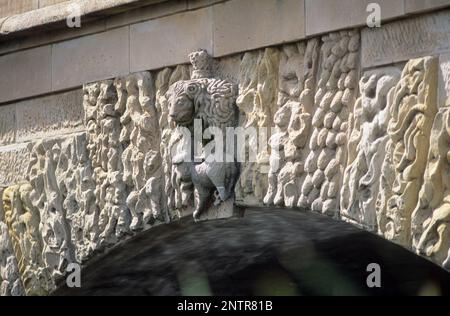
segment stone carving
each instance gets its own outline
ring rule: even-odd
[[[170,107],[169,116],[180,127],[185,127],[184,131],[190,130],[189,134],[184,134],[177,149],[177,154],[173,160],[173,182],[178,187],[183,187],[182,194],[189,195],[189,185],[193,184],[195,202],[194,207],[194,217],[197,221],[208,209],[213,193],[215,197],[214,205],[218,206],[232,198],[238,171],[234,155],[230,156],[230,149],[226,147],[226,128],[237,126],[237,110],[236,106],[237,88],[233,83],[224,80],[202,77],[211,75],[209,65],[204,65],[210,61],[206,51],[199,51],[189,55],[194,69],[192,80],[179,81],[170,87],[169,92]],[[210,130],[212,140],[204,144],[205,148],[198,156],[194,157],[193,146],[186,146],[186,144],[194,144],[195,140],[194,133],[195,120],[200,120],[202,128],[202,132]],[[216,159],[219,153],[222,159]],[[206,148],[213,148],[209,153]]]
[[[0,203],[0,296],[20,296],[24,295],[24,291],[22,283],[19,272],[18,264],[11,244],[10,239],[8,228],[5,222],[3,206],[3,203]],[[0,189],[1,196],[3,194],[3,189]]]
[[[122,155],[123,173],[123,179],[131,192],[126,200],[132,216],[131,230],[137,230],[158,220],[165,222],[164,211],[165,206],[162,199],[162,167],[160,151],[160,135],[159,122],[155,105],[155,95],[153,77],[147,72],[130,75],[123,83],[116,79],[115,83],[119,98],[115,110],[121,115],[120,122],[122,127],[120,141],[124,150]],[[127,95],[126,102],[121,100],[121,95]],[[126,87],[126,94],[122,90],[125,83]]]
[[[411,247],[411,215],[416,207],[426,165],[429,146],[431,129],[437,110],[437,58],[426,57],[409,61],[402,72],[401,79],[390,96],[389,102],[390,120],[388,126],[389,140],[387,144],[385,157],[382,167],[379,194],[377,201],[377,218],[379,234],[392,241],[405,246]]]
[[[88,157],[86,138],[86,133],[71,136],[61,142],[60,146],[61,150],[58,160],[56,175],[58,184],[58,188],[63,200],[63,207],[68,226],[70,226],[71,242],[75,249],[75,254],[77,262],[83,262],[90,258],[95,250],[98,248],[98,231],[99,213],[95,197],[95,183],[93,177],[93,170]]]
[[[450,106],[450,53],[440,55],[439,60],[440,67],[439,72],[439,96],[438,94],[439,100],[439,106],[443,106],[448,107]]]
[[[355,89],[358,82],[359,40],[359,34],[355,31],[328,34],[322,38],[321,57],[322,62],[320,78],[315,97],[315,104],[317,108],[312,120],[313,130],[309,145],[310,152],[304,163],[304,168],[307,174],[301,190],[301,196],[298,203],[299,207],[313,210],[331,216],[337,216],[339,207],[339,194],[347,157],[346,152],[347,134],[349,114],[353,109],[356,97]]]
[[[299,195],[304,178],[304,166],[302,161],[306,158],[309,150],[306,145],[311,133],[311,120],[313,112],[315,84],[319,52],[319,43],[318,39],[313,39],[305,43],[284,46],[280,55],[279,86],[278,102],[279,110],[275,113],[274,122],[278,130],[268,141],[271,148],[270,160],[269,183],[268,191],[264,199],[264,204],[291,207],[297,206]]]
[[[389,138],[387,131],[390,115],[388,104],[389,93],[393,93],[393,87],[397,84],[401,73],[396,67],[366,72],[359,83],[361,97],[356,102],[354,110],[350,115],[349,124],[349,138],[347,147],[348,155],[347,167],[345,171],[343,187],[341,193],[341,216],[350,221],[361,225],[371,230],[376,230],[376,214],[375,207],[379,186],[379,174],[385,155],[385,149]]]
[[[448,180],[450,176],[450,112],[448,108],[442,108],[437,115],[432,128],[430,142],[430,147],[427,164],[424,177],[424,182],[420,192],[417,206],[412,215],[412,228],[413,248],[420,254],[424,255],[439,263],[444,265],[450,249],[450,185]]]
[[[239,126],[243,127],[243,134],[248,135],[248,141],[246,142],[245,151],[251,157],[255,157],[254,161],[246,161],[241,163],[241,174],[239,180],[236,185],[236,200],[238,204],[245,205],[262,205],[268,189],[268,182],[270,146],[258,143],[258,137],[250,132],[254,128],[263,134],[265,128],[267,135],[270,135],[274,116],[278,109],[277,102],[278,73],[279,65],[279,50],[275,48],[267,48],[263,51],[251,52],[244,53],[240,67],[239,84],[239,96],[236,103],[241,113]]]
[[[126,206],[127,192],[123,174],[122,156],[123,148],[120,139],[124,137],[121,134],[120,115],[115,109],[117,102],[117,93],[112,80],[97,83],[92,84],[84,87],[84,93],[85,123],[88,130],[88,150],[94,172],[94,177],[96,186],[95,193],[99,209],[100,209],[98,227],[100,233],[99,238],[100,247],[117,242],[119,238],[128,232],[131,219],[130,211]]]
[[[446,260],[444,261],[443,266],[446,269],[450,271],[450,248],[448,254],[448,255]]]
[[[0,148],[0,185],[5,186],[9,186],[25,180],[27,168],[29,163],[30,154],[28,144],[25,143],[21,144],[16,144],[3,147]]]
[[[164,181],[163,186],[165,194],[168,211],[168,215],[171,220],[182,216],[185,210],[190,204],[190,198],[192,191],[190,187],[178,186],[171,180],[176,180],[176,176],[172,176],[172,170],[173,164],[172,159],[173,147],[178,143],[180,135],[174,122],[170,121],[169,114],[170,107],[169,100],[169,96],[168,92],[170,87],[176,82],[190,79],[189,68],[185,65],[180,65],[173,70],[169,68],[164,69],[158,73],[155,85],[156,87],[156,107],[159,117],[159,123],[161,131],[161,138],[160,149],[162,160],[162,166],[164,174]],[[189,196],[180,197],[187,192]]]
[[[41,230],[39,210],[34,207],[31,203],[30,196],[32,189],[29,183],[25,183],[7,188],[3,194],[3,199],[5,214],[5,221],[8,228],[14,253],[18,263],[18,267],[25,291],[26,295],[46,295],[54,288],[54,284],[51,279],[49,272],[44,266]]]
[[[161,142],[161,131],[159,125],[162,116],[167,113],[158,114],[155,104],[155,85],[152,75],[148,72],[142,72],[112,81],[105,81],[88,85],[84,87],[85,99],[84,106],[86,115],[85,122],[88,129],[88,144],[89,156],[93,163],[94,177],[96,184],[96,199],[99,203],[100,214],[99,218],[100,240],[101,246],[115,243],[120,239],[131,232],[149,228],[157,222],[167,222],[167,207],[163,195],[164,180],[163,173],[162,157],[160,152]]]
[[[40,213],[40,229],[43,241],[43,248],[42,252],[44,264],[49,271],[53,279],[56,280],[64,275],[67,265],[75,261],[75,250],[71,240],[71,233],[66,214],[71,215],[72,209],[66,210],[67,206],[71,207],[70,201],[66,200],[66,196],[69,192],[69,199],[73,193],[67,190],[66,183],[72,181],[67,171],[69,167],[68,158],[68,153],[66,147],[61,145],[61,140],[54,139],[52,140],[38,141],[33,146],[31,153],[31,161],[28,169],[29,181],[31,185],[30,202]],[[73,207],[77,210],[77,205]]]
[[[4,223],[0,222],[0,228],[1,238],[0,243],[0,283],[0,296],[22,296],[25,294],[22,283],[20,278],[18,266],[17,261],[14,255],[9,239],[8,229]]]
[[[227,217],[233,215],[234,204],[254,206],[270,205],[302,208],[337,217],[379,232],[385,238],[409,247],[450,269],[450,216],[448,179],[450,175],[450,115],[448,106],[447,59],[442,56],[439,89],[441,111],[437,114],[438,67],[436,58],[428,57],[409,61],[401,75],[395,67],[367,71],[359,81],[359,59],[360,39],[357,31],[343,31],[303,42],[230,56],[216,63],[203,49],[190,54],[191,66],[183,65],[154,72],[144,72],[84,85],[83,111],[66,112],[54,104],[37,104],[57,119],[53,123],[42,117],[44,124],[18,133],[22,140],[47,137],[55,131],[74,132],[80,128],[80,115],[84,115],[85,131],[59,138],[48,138],[30,143],[8,145],[0,148],[0,186],[12,185],[4,193],[4,211],[0,209],[0,291],[2,295],[33,295],[51,293],[70,262],[85,263],[97,253],[137,232],[193,213],[196,220]],[[244,150],[250,160],[237,164],[235,154],[226,144],[227,127],[238,127],[247,138]],[[0,124],[0,143],[10,143],[14,135],[8,128],[12,122],[3,120]],[[380,62],[377,58],[392,48],[382,47],[364,57],[368,65]],[[24,122],[31,122],[35,110],[19,104],[18,112]],[[201,150],[195,150],[195,131],[203,134]],[[271,136],[268,144],[260,142],[265,133]],[[356,100],[358,81],[361,96]],[[80,92],[70,92],[70,100]],[[201,121],[201,128],[195,124],[195,118]],[[258,130],[257,136],[251,132],[254,127]],[[210,159],[223,157],[224,161]]]

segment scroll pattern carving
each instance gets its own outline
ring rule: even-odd
[[[389,99],[390,120],[388,126],[389,140],[386,147],[386,155],[383,163],[379,194],[377,202],[377,216],[379,233],[387,239],[405,246],[411,246],[411,216],[418,202],[419,191],[422,186],[430,140],[431,129],[437,110],[437,59],[430,57],[429,57],[409,61],[403,71],[400,81],[394,89]]]
[[[379,187],[379,172],[385,156],[385,149],[389,138],[387,131],[390,115],[388,100],[393,92],[393,88],[397,83],[400,77],[400,70],[393,68],[371,71],[363,75],[359,84],[360,90],[360,96],[355,105],[354,111],[350,114],[349,125],[349,138],[347,147],[348,157],[347,167],[345,171],[343,187],[341,191],[341,216],[350,221],[361,225],[371,230],[376,230],[377,225],[375,208]]]
[[[444,108],[439,111],[434,122],[431,134],[430,150],[428,156],[428,162],[425,173],[423,185],[419,195],[419,201],[417,206],[412,215],[412,228],[413,246],[416,251],[421,254],[431,258],[435,261],[444,265],[450,250],[450,185],[448,180],[450,177],[450,113],[448,108]]]

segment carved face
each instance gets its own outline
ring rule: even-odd
[[[194,117],[194,113],[195,111],[193,102],[186,94],[182,94],[175,97],[171,100],[169,114],[172,120],[178,124],[183,126],[188,125],[191,123]]]

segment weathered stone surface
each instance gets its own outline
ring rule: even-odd
[[[166,207],[162,195],[163,176],[160,149],[160,133],[155,103],[155,83],[152,75],[147,72],[142,72],[123,77],[91,84],[84,87],[84,95],[85,121],[88,131],[87,147],[94,172],[94,179],[96,190],[96,200],[100,209],[98,226],[99,240],[99,246],[104,247],[116,242],[132,231],[137,231],[148,228],[168,220]]]
[[[170,220],[184,216],[180,211],[188,202],[191,196],[180,196],[181,185],[177,187],[173,180],[174,175],[172,165],[173,152],[172,148],[178,140],[174,124],[169,117],[169,108],[170,108],[168,91],[170,86],[179,81],[190,79],[189,66],[185,65],[180,65],[173,69],[167,68],[159,72],[155,81],[156,95],[156,100],[155,105],[159,115],[159,124],[161,131],[161,140],[160,149],[162,160],[162,166],[164,174],[164,189],[169,216]]]
[[[5,222],[5,214],[3,206],[3,199],[0,203],[0,296],[20,296],[24,295],[23,287],[19,272],[18,265],[11,243],[8,228]],[[0,197],[3,197],[4,188],[0,188]]]
[[[4,222],[0,221],[0,296],[21,296],[25,294],[19,272],[18,264],[11,245],[8,229]]]
[[[446,52],[450,50],[450,10],[442,11],[405,20],[384,24],[383,27],[375,29],[366,28],[362,30],[362,65],[364,68],[404,61],[414,58]]]
[[[22,142],[42,138],[60,135],[84,130],[83,120],[84,114],[82,103],[82,91],[80,89],[72,91],[20,102],[16,104],[16,114],[17,128],[16,137],[18,142]]]
[[[438,106],[443,107],[450,107],[450,54],[444,54],[439,57],[440,68],[439,71],[439,79]]]
[[[148,56],[154,53],[174,63],[190,60],[191,66],[184,64],[152,72],[145,71],[121,76],[103,73],[114,78],[84,85],[82,99],[80,89],[0,107],[0,144],[8,144],[15,141],[32,143],[0,147],[0,185],[12,185],[5,196],[9,216],[1,227],[0,251],[13,259],[0,261],[0,280],[3,294],[20,293],[20,274],[26,294],[44,294],[49,292],[71,262],[85,262],[98,252],[141,231],[193,213],[197,221],[236,216],[235,205],[298,207],[336,217],[378,232],[385,238],[408,247],[442,265],[448,264],[449,238],[448,192],[446,182],[450,172],[449,149],[450,64],[448,54],[432,57],[409,60],[401,75],[397,68],[386,67],[367,70],[360,81],[360,37],[358,31],[341,31],[305,41],[247,52],[214,60],[203,50],[177,60],[179,53],[173,45],[174,56],[163,56],[153,45],[164,38],[151,28],[160,25],[153,21],[140,23],[145,31],[134,39],[142,67],[155,67],[162,62]],[[221,131],[227,127],[238,127],[237,137],[247,155],[241,165],[241,173],[238,179],[235,155],[231,161],[211,163],[206,146],[220,144],[221,135],[204,141],[202,153],[193,153],[185,147],[193,138],[185,138],[185,130],[194,131],[194,118],[202,119],[201,133],[211,126]],[[55,75],[61,87],[79,84],[98,71],[81,69],[71,77],[70,68],[88,55],[88,65],[100,69],[127,55],[96,47],[96,40],[109,42],[109,35],[101,34],[80,45],[86,38],[58,44],[58,55],[70,50],[70,45],[74,45],[71,60],[74,64]],[[163,27],[170,31],[169,19],[179,16],[182,26],[194,21],[191,30],[205,28],[211,21],[212,12],[210,8],[165,18]],[[400,41],[389,41],[391,46],[406,47],[410,40],[388,32]],[[395,25],[416,34],[409,20]],[[122,28],[117,30],[117,42],[129,40]],[[447,34],[432,35],[435,41],[424,39],[437,45]],[[431,19],[435,27],[446,12],[441,12]],[[202,160],[194,162],[183,159],[195,155]],[[382,54],[392,48],[373,47]],[[356,102],[358,82],[361,97]],[[149,41],[148,34],[161,38]],[[231,155],[225,147],[223,156]],[[103,64],[104,56],[112,57]]]
[[[359,83],[360,97],[357,101],[354,110],[350,115],[347,147],[348,157],[347,166],[345,171],[340,203],[341,209],[341,216],[345,219],[358,224],[370,230],[376,230],[377,223],[376,216],[376,202],[379,190],[379,175],[385,155],[385,149],[389,138],[387,131],[390,115],[390,110],[388,105],[389,95],[400,78],[401,72],[398,68],[383,68],[365,73]]]
[[[261,142],[258,133],[266,133],[266,139],[269,134],[275,114],[278,110],[277,101],[280,53],[277,48],[267,48],[263,50],[245,53],[241,61],[239,79],[239,96],[236,102],[241,114],[239,125],[241,129],[238,133],[241,137],[236,141],[241,142],[241,150],[247,154],[248,158],[241,160],[241,173],[235,189],[236,201],[239,205],[261,205],[268,189],[268,181],[270,150],[267,142]]]
[[[195,220],[201,220],[203,216],[210,220],[214,216],[222,217],[233,213],[234,189],[238,174],[238,166],[236,160],[234,145],[228,147],[227,138],[228,128],[236,127],[238,122],[236,101],[238,94],[238,86],[231,82],[214,77],[213,61],[205,50],[199,50],[189,55],[193,69],[191,79],[177,82],[171,86],[168,93],[169,99],[169,116],[176,125],[176,129],[181,135],[172,148],[172,179],[178,199],[178,203],[182,210],[193,207],[193,215]],[[200,131],[196,131],[196,124],[200,124]],[[194,199],[182,199],[191,195]],[[198,142],[203,143],[197,151]]]
[[[26,50],[2,56],[0,56],[0,103],[7,101],[31,96],[44,93],[51,91],[51,46],[42,46],[42,47]]]
[[[348,154],[346,148],[348,137],[349,116],[352,111],[356,100],[357,88],[359,76],[359,33],[355,31],[345,31],[338,33],[332,33],[322,38],[321,57],[322,63],[320,77],[316,90],[314,107],[318,107],[312,119],[313,132],[309,142],[310,152],[304,163],[307,176],[302,186],[300,199],[298,203],[299,207],[332,216],[336,216],[339,208],[339,194],[341,187]]]
[[[69,0],[39,0],[39,8],[41,8],[52,5],[67,1]]]
[[[187,0],[188,9],[191,10],[196,9],[202,7],[208,6],[221,2],[223,2],[223,0]]]
[[[418,253],[428,257],[434,261],[445,266],[445,261],[450,250],[450,185],[448,180],[450,177],[450,110],[447,108],[442,108],[437,115],[431,132],[430,147],[424,178],[424,182],[419,197],[418,204],[412,216],[412,229],[413,247]]]
[[[70,40],[53,45],[52,55],[52,85],[53,91],[77,87],[85,83],[112,77],[129,74],[129,30],[127,26],[102,33],[87,36],[76,39]]]
[[[433,10],[448,6],[450,6],[450,1],[448,0],[405,0],[405,11],[407,14],[410,13],[418,13],[424,11]]]
[[[16,122],[15,111],[15,105],[9,105],[7,106],[0,106],[0,145],[4,145],[12,143],[15,141],[15,133],[16,127],[15,120]]]
[[[30,154],[27,143],[21,143],[23,144],[5,146],[0,148],[0,186],[7,186],[12,185],[21,181],[25,180],[27,172],[27,167],[30,159],[29,154]]]
[[[426,166],[432,126],[437,110],[437,82],[438,62],[437,58],[426,57],[419,59],[415,59],[408,62],[403,71],[400,81],[389,96],[389,104],[390,118],[388,126],[389,139],[386,148],[385,158],[383,163],[377,207],[378,232],[387,239],[407,247],[411,247],[411,226],[412,214],[419,200],[419,192],[422,186]]]
[[[38,8],[38,6],[39,0],[6,0],[0,2],[0,18],[3,17],[9,16],[22,13],[28,11],[34,10]]]
[[[319,65],[320,43],[319,39],[312,39],[305,43],[284,46],[280,54],[278,106],[280,107],[275,114],[274,119],[276,130],[269,140],[269,145],[271,149],[270,157],[269,186],[264,199],[264,204],[291,207],[296,207],[300,196],[301,188],[306,176],[304,162],[309,152],[308,142],[312,132],[312,118],[314,111],[314,101],[316,77]]]
[[[200,47],[204,48],[209,52],[213,52],[212,17],[212,12],[211,8],[206,8],[198,10],[187,12],[144,22],[136,24],[130,26],[130,62],[131,72],[136,72],[146,70],[158,69],[164,67],[188,62],[188,54]]]
[[[42,241],[42,234],[45,234],[45,230],[41,227],[40,210],[32,204],[32,188],[29,183],[25,183],[8,187],[3,193],[3,203],[5,215],[5,222],[7,226],[13,251],[18,263],[18,267],[25,292],[28,295],[47,295],[55,286],[51,280],[49,272],[44,266],[44,257]],[[52,238],[57,238],[60,236],[52,236]]]
[[[286,0],[282,1],[274,0],[234,0],[219,4],[213,6],[214,18],[214,56],[221,56],[267,46],[303,39],[305,35],[304,23],[305,19],[304,6],[304,0]]]
[[[106,25],[107,29],[113,28],[140,22],[165,16],[173,14],[179,12],[184,11],[188,9],[188,5],[186,0],[172,0],[170,1],[164,1],[152,5],[139,8],[122,13],[123,14],[114,15],[106,19]]]
[[[367,12],[367,8],[370,3],[380,4],[382,21],[388,19],[404,15],[404,0],[380,0],[376,1],[368,0],[305,0],[306,12],[306,35],[309,36],[332,31],[359,26],[366,25],[370,12]]]
[[[32,189],[30,195],[30,202],[33,207],[39,210],[43,244],[42,248],[43,256],[40,266],[50,272],[53,281],[64,275],[67,264],[77,261],[81,263],[92,254],[97,247],[98,229],[98,211],[95,199],[92,164],[88,159],[85,132],[65,137],[38,141],[33,144],[31,151],[31,158],[27,174],[27,178]]]

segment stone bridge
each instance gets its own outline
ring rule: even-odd
[[[450,239],[450,1],[380,0],[375,7],[365,0],[277,0],[106,0],[98,1],[0,0],[0,183],[2,199],[0,211],[0,295],[125,294],[188,294],[192,290],[207,294],[271,294],[278,290],[285,294],[429,294],[449,294]],[[366,287],[367,266],[373,262],[388,272],[381,290]],[[67,289],[65,283],[74,266],[82,267],[85,285],[80,289]],[[264,273],[280,283],[268,290]],[[249,281],[231,288],[228,280]],[[192,289],[192,277],[198,281],[200,288]]]

